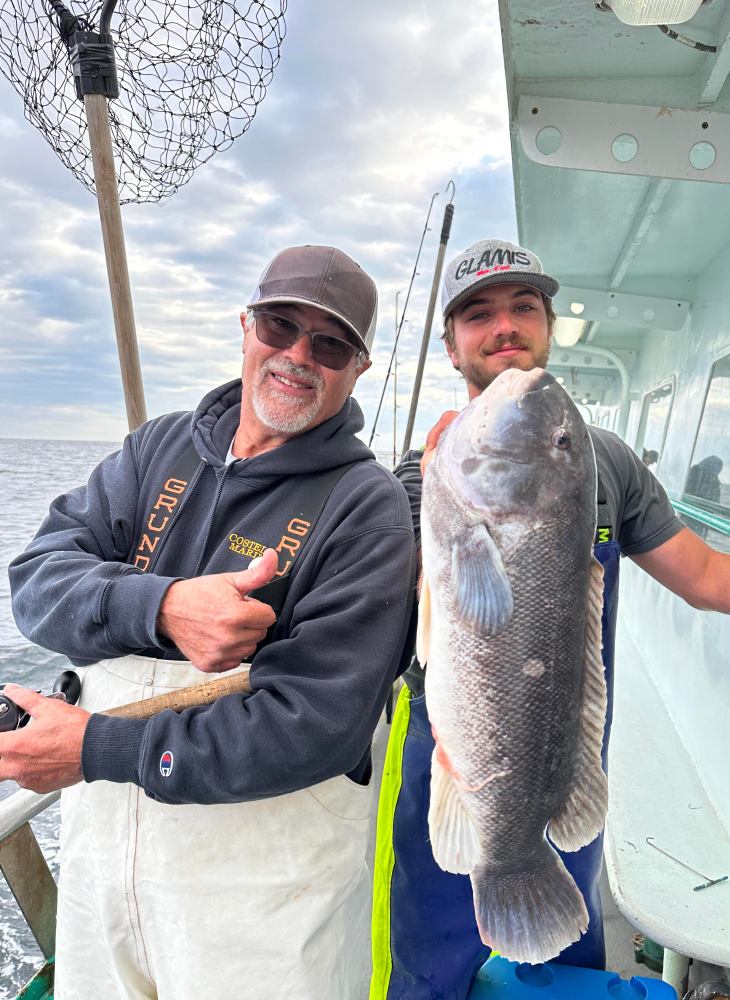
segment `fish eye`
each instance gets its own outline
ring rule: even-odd
[[[571,442],[570,436],[562,427],[553,432],[551,439],[553,445],[560,450],[566,450],[570,448]]]

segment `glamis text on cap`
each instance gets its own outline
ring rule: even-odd
[[[288,248],[276,255],[263,272],[255,293],[247,308],[253,309],[276,304],[305,304],[319,308],[345,325],[359,349],[369,355],[374,335],[377,318],[377,293],[374,281],[357,263],[341,250],[327,246],[307,245]]]
[[[528,285],[551,298],[559,291],[559,282],[544,273],[540,259],[531,251],[506,241],[491,239],[477,242],[453,259],[447,267],[444,279],[442,295],[443,316],[445,321],[454,308],[480,288],[499,283],[518,283]]]

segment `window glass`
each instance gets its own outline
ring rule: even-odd
[[[712,516],[720,517],[730,522],[730,356],[717,363],[713,368],[685,486],[682,499]],[[730,537],[708,525],[684,515],[689,527],[715,547],[730,552]]]
[[[636,444],[636,452],[656,476],[663,450],[674,396],[675,381],[673,377],[645,395],[643,403]]]
[[[602,427],[608,430],[614,430],[615,420],[618,409],[615,407],[606,407],[601,410],[600,418],[598,422],[600,427]]]

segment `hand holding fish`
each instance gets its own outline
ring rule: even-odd
[[[3,691],[17,705],[32,716],[31,724],[0,736],[0,780],[15,780],[21,787],[44,793],[71,786],[82,780],[81,755],[83,740],[90,713],[80,708],[9,683]]]
[[[437,422],[427,435],[426,443],[423,455],[421,461],[421,474],[423,476],[428,465],[434,457],[436,447],[442,433],[453,421],[458,415],[458,411],[452,410],[448,410],[443,413]]]
[[[202,672],[222,672],[236,667],[254,652],[275,620],[274,612],[268,605],[247,595],[270,581],[277,569],[277,557],[274,549],[267,549],[261,557],[242,572],[213,574],[175,582],[167,591],[160,607],[157,631],[173,641],[183,654]]]

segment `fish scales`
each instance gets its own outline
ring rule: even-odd
[[[419,625],[419,653],[427,663],[426,702],[437,745],[432,769],[431,840],[437,862],[446,869],[471,874],[478,923],[483,940],[511,960],[545,962],[578,938],[589,921],[580,892],[545,836],[546,826],[561,849],[577,849],[598,835],[606,810],[606,782],[599,763],[605,711],[605,683],[600,655],[602,572],[592,555],[595,521],[596,472],[591,442],[577,408],[548,373],[506,371],[464,411],[444,435],[424,480],[422,531],[424,576]]]

